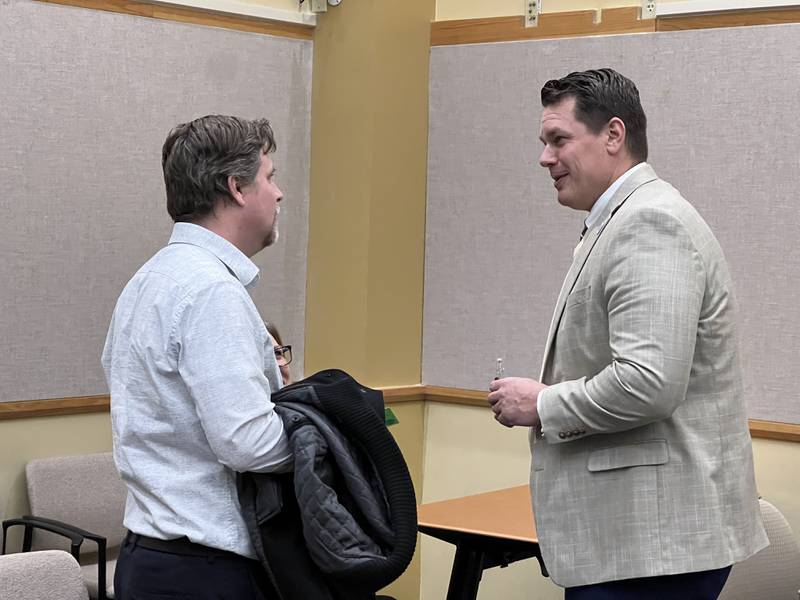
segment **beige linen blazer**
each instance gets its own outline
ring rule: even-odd
[[[671,185],[659,179],[651,167],[644,165],[623,183],[577,251],[558,298],[546,346],[541,378],[549,386],[540,395],[541,428],[531,432],[531,484],[536,524],[544,560],[553,581],[566,587],[623,579],[699,571],[723,567],[747,558],[768,544],[759,513],[737,348],[735,308],[730,276],[721,248],[703,218]]]

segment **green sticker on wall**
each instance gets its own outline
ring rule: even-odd
[[[399,421],[393,412],[390,408],[385,408],[385,422],[386,426],[390,426],[399,423]]]

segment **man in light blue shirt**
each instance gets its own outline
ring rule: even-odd
[[[277,221],[283,194],[274,181],[275,169],[269,155],[276,147],[269,121],[210,115],[173,128],[164,143],[162,157],[168,211],[175,224],[169,243],[138,270],[122,292],[111,320],[102,360],[110,392],[114,458],[128,491],[124,524],[130,532],[122,549],[114,581],[117,600],[142,597],[245,600],[271,598],[240,512],[236,488],[236,472],[289,471],[292,461],[280,419],[273,410],[270,391],[280,389],[281,380],[270,336],[247,290],[258,281],[259,270],[249,258],[278,239]]]

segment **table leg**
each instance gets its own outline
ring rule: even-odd
[[[479,585],[482,575],[483,568],[484,552],[474,545],[461,541],[457,546],[446,600],[476,600]]]

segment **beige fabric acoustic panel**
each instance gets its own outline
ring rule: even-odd
[[[537,376],[553,306],[586,215],[558,205],[548,173],[538,165],[540,90],[545,81],[573,71],[610,66],[636,81],[649,122],[650,165],[698,208],[716,233],[730,262],[740,306],[740,335],[747,397],[751,418],[800,423],[797,381],[800,323],[798,312],[800,261],[798,191],[800,187],[800,122],[796,116],[800,94],[800,24],[442,47],[431,49],[429,154],[423,357],[423,383],[483,390],[494,375],[496,357],[504,357],[506,375]]]
[[[0,5],[0,211],[0,349],[0,402],[107,393],[99,360],[110,315],[122,287],[141,264],[167,242],[172,226],[166,207],[160,163],[161,145],[172,126],[206,114],[217,113],[271,119],[279,146],[274,158],[285,200],[282,205],[280,241],[255,257],[263,276],[252,295],[263,317],[275,321],[296,353],[295,373],[302,373],[307,233],[312,42],[21,0],[1,0]]]

